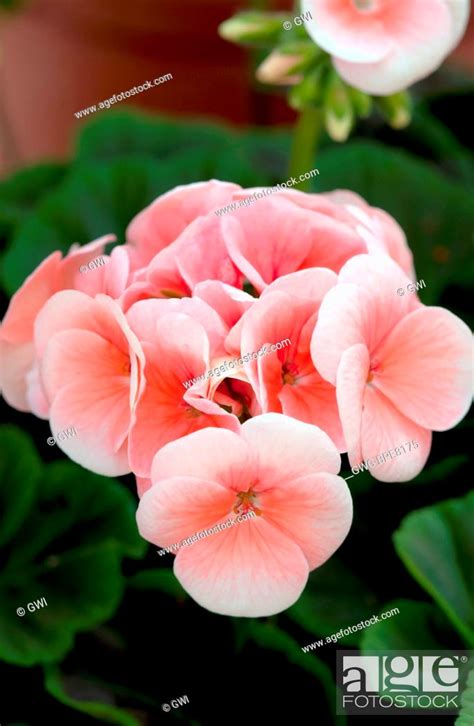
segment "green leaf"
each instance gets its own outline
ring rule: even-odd
[[[44,670],[44,681],[46,691],[57,700],[63,704],[99,720],[120,726],[140,726],[141,722],[129,713],[105,701],[110,698],[110,691],[104,691],[98,686],[82,678],[64,676],[56,666],[46,666]],[[91,691],[96,699],[103,698],[104,702],[90,699]],[[83,694],[87,694],[88,698],[77,698]]]
[[[0,462],[0,481],[5,484],[0,487],[0,548],[9,541],[19,528],[30,510],[36,494],[39,479],[41,475],[41,462],[28,436],[15,426],[5,425],[0,428],[0,448],[2,455]],[[8,481],[12,482],[10,486],[6,485]]]
[[[27,0],[0,0],[0,9],[7,11],[11,11],[11,12],[19,10],[24,4]]]
[[[120,158],[147,158],[157,164],[164,160],[187,159],[187,169],[192,168],[195,164],[193,153],[197,151],[205,161],[199,181],[212,177],[252,186],[269,181],[283,181],[286,176],[287,155],[289,150],[290,136],[287,131],[262,129],[233,133],[219,125],[169,121],[161,119],[154,119],[127,112],[96,119],[86,125],[78,143],[78,161],[111,161]],[[168,179],[165,187],[166,191],[183,181]]]
[[[147,117],[136,113],[124,112],[114,112],[95,119],[85,126],[79,138],[77,155],[80,162],[93,160],[110,161],[122,157],[137,156],[151,160],[155,163],[178,154],[183,155],[198,148],[215,153],[218,148],[233,140],[232,134],[221,126],[203,123],[203,124],[172,121]],[[173,185],[167,184],[168,190]]]
[[[266,186],[272,185],[287,180],[287,163],[289,143],[289,138],[286,133],[276,132],[269,132],[265,135],[256,132],[237,137],[232,143],[223,148],[213,161],[211,177],[239,184],[243,187]]]
[[[25,498],[26,484],[18,486],[17,474],[24,474],[22,466],[37,465],[19,433],[7,431],[3,436],[8,462],[13,462],[4,482],[15,526],[8,525],[10,534],[15,530],[15,540],[0,551],[3,566],[0,581],[0,596],[2,603],[0,614],[0,657],[10,663],[26,666],[58,660],[70,649],[77,631],[90,628],[109,619],[117,609],[123,593],[124,581],[121,572],[122,556],[141,557],[147,546],[137,533],[135,519],[136,504],[131,494],[116,481],[90,473],[70,462],[59,461],[44,467],[32,493]],[[27,608],[28,603],[38,603],[31,611]],[[17,608],[24,608],[23,616],[17,615]],[[44,598],[47,603],[38,604]]]
[[[379,615],[398,608],[400,612],[391,616],[362,631],[360,648],[362,652],[373,650],[404,650],[417,649],[436,650],[443,647],[435,633],[436,629],[439,625],[439,612],[433,604],[402,599],[385,604]]]
[[[316,677],[324,689],[330,709],[334,713],[336,700],[336,689],[331,671],[325,663],[312,654],[310,657],[302,652],[298,643],[289,635],[272,623],[263,623],[256,620],[249,620],[245,625],[250,639],[262,648],[276,651],[284,654],[288,661],[307,671]],[[345,717],[337,717],[337,723],[345,723]]]
[[[455,722],[455,726],[472,726],[474,723],[474,670],[471,670],[468,677],[465,689],[461,696],[461,709],[458,717]]]
[[[206,152],[196,150],[191,153],[179,155],[171,160],[158,163],[148,158],[124,158],[101,164],[92,162],[76,166],[61,187],[47,195],[38,206],[35,214],[29,215],[14,236],[4,256],[2,273],[3,285],[8,294],[12,294],[43,259],[56,249],[66,253],[73,242],[85,243],[105,234],[116,233],[119,242],[125,241],[125,229],[133,217],[159,195],[179,184],[186,184],[206,178]]]
[[[463,498],[448,500],[434,506],[412,512],[402,522],[400,527],[394,534],[394,543],[398,554],[411,574],[439,605],[463,638],[469,645],[474,646],[474,579],[473,575],[474,547],[473,527],[474,517],[474,491]]]
[[[118,608],[123,592],[123,582],[116,548],[107,543],[88,549],[84,548],[50,557],[40,562],[33,568],[33,563],[21,562],[22,569],[17,576],[2,577],[0,588],[2,592],[3,608],[0,614],[0,657],[7,662],[25,666],[59,661],[72,646],[75,633],[80,630],[86,630],[110,618]],[[43,599],[47,602],[40,609],[29,611],[26,604],[38,602]],[[23,617],[17,616],[17,607],[23,607],[26,611]]]
[[[434,115],[433,115],[422,105],[415,109],[411,124],[404,130],[403,135],[410,144],[416,143],[416,148],[423,152],[428,152],[432,158],[448,170],[455,172],[460,179],[468,184],[474,184],[474,154],[460,143],[453,132]]]
[[[180,185],[216,178],[234,182],[244,186],[266,185],[285,180],[289,138],[286,132],[255,132],[232,134],[218,126],[200,125],[151,120],[131,114],[121,114],[105,119],[98,119],[87,125],[79,141],[78,159],[60,185],[44,195],[44,185],[38,176],[39,202],[32,213],[19,215],[18,224],[2,260],[1,283],[10,296],[43,259],[57,249],[65,254],[74,242],[83,244],[107,233],[114,233],[120,242],[124,242],[126,228],[134,216],[158,196]],[[4,184],[13,184],[13,179]]]
[[[378,609],[378,601],[368,588],[351,570],[345,567],[337,557],[332,557],[328,562],[310,574],[305,590],[296,603],[284,612],[289,617],[310,633],[319,636],[326,636],[371,617]],[[341,638],[342,642],[348,645],[358,645],[362,633],[356,632]]]
[[[461,467],[469,462],[469,456],[464,454],[459,454],[447,458],[427,468],[413,480],[410,482],[410,486],[418,484],[431,484],[437,482],[449,480],[457,471]]]
[[[472,191],[457,183],[450,181],[428,163],[420,160],[403,151],[390,149],[374,142],[351,142],[340,148],[332,148],[322,151],[318,161],[319,175],[312,184],[317,191],[329,191],[339,188],[350,189],[359,193],[372,205],[382,208],[392,214],[404,230],[414,255],[418,279],[425,279],[426,289],[421,292],[421,296],[426,305],[436,303],[447,286],[454,284],[469,284],[474,272],[472,252],[472,230],[474,226],[474,206],[472,202]]]
[[[9,235],[13,230],[36,205],[45,194],[59,184],[63,179],[67,171],[67,166],[59,163],[50,163],[33,166],[19,171],[8,179],[0,183],[0,237]]]
[[[187,593],[180,584],[171,569],[158,569],[142,571],[131,577],[127,581],[128,586],[138,590],[155,590],[160,591],[177,599],[182,600],[188,597]]]
[[[23,541],[21,547],[16,547],[11,560],[12,566],[16,566],[17,559],[37,557],[38,553],[48,556],[78,543],[85,548],[106,542],[114,542],[120,552],[131,557],[142,557],[146,548],[146,542],[138,535],[135,521],[136,503],[133,498],[121,484],[112,478],[104,477],[85,470],[69,461],[57,461],[45,467],[39,500],[23,526],[38,533],[34,537]],[[48,527],[42,526],[47,517]]]

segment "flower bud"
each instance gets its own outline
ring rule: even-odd
[[[293,55],[274,50],[267,57],[259,67],[256,72],[257,80],[263,83],[279,85],[293,85],[303,80],[303,74],[293,73],[293,71],[302,60],[301,55]]]
[[[410,124],[412,116],[412,106],[410,97],[406,90],[392,95],[378,98],[378,104],[381,110],[391,127],[398,130],[402,129]]]
[[[324,96],[325,120],[326,129],[329,135],[334,141],[341,142],[346,141],[352,128],[354,120],[354,113],[352,104],[347,87],[334,70],[328,74]]]
[[[349,87],[349,94],[356,114],[361,118],[365,119],[369,117],[371,113],[373,106],[373,101],[372,97],[365,93],[353,87]]]
[[[288,97],[289,105],[295,110],[300,111],[311,105],[316,106],[320,104],[322,100],[322,85],[324,73],[324,66],[318,66],[304,76],[303,80],[298,84],[293,86],[290,91]]]
[[[278,39],[281,34],[283,22],[289,17],[285,14],[270,13],[266,13],[255,11],[248,11],[239,13],[223,22],[219,27],[219,35],[226,40],[238,43],[253,43],[274,44]]]

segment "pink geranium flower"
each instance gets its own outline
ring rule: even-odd
[[[205,375],[210,368],[211,354],[220,350],[219,345],[225,329],[217,313],[201,299],[185,299],[181,300],[153,300],[138,302],[128,312],[127,319],[139,339],[146,358],[145,373],[146,387],[134,411],[134,421],[131,429],[129,453],[132,471],[141,479],[149,477],[153,458],[157,451],[166,444],[199,429],[211,426],[222,427],[238,431],[240,426],[238,419],[219,405],[219,396],[216,401],[207,378],[192,385],[193,379]]]
[[[409,279],[390,258],[361,255],[350,260],[340,271],[338,285],[329,291],[322,303],[311,343],[311,352],[315,366],[323,377],[337,388],[338,405],[350,461],[353,466],[414,440],[419,444],[408,454],[391,457],[373,469],[374,476],[382,481],[407,481],[416,476],[425,465],[431,446],[431,431],[442,431],[454,427],[469,410],[472,393],[472,338],[468,327],[457,317],[443,308],[423,306],[416,295],[407,289]]]
[[[102,253],[106,244],[115,240],[115,235],[107,235],[83,246],[73,245],[65,258],[59,250],[51,254],[31,273],[11,299],[0,330],[2,357],[0,369],[2,394],[9,405],[22,411],[33,411],[42,417],[47,418],[48,412],[43,401],[39,403],[40,396],[35,385],[34,390],[29,390],[27,374],[35,368],[35,355],[33,341],[35,320],[42,307],[53,294],[64,289],[80,289],[91,284],[90,280],[95,278],[94,285],[99,286],[98,279],[103,280],[105,273],[97,270],[98,275],[89,275],[89,283],[86,274],[81,274],[80,269]],[[102,291],[98,287],[94,292]]]
[[[143,369],[145,360],[142,349],[117,302],[104,294],[92,298],[81,292],[69,290],[56,293],[43,307],[35,323],[35,345],[39,363],[41,383],[50,406],[50,425],[54,435],[74,425],[78,436],[57,442],[71,459],[94,472],[110,476],[125,474],[130,471],[128,459],[128,436],[133,412],[144,386]]]
[[[299,206],[284,194],[277,193],[256,202],[253,206],[243,208],[219,218],[222,222],[222,233],[231,260],[259,293],[268,285],[279,277],[296,271],[313,267],[325,267],[337,272],[349,258],[367,250],[364,240],[348,225],[328,214]],[[305,195],[317,199],[320,195]]]
[[[350,192],[340,192],[333,194],[307,194],[290,189],[277,191],[251,204],[240,206],[255,190],[213,180],[204,184],[181,187],[157,199],[131,222],[127,231],[131,257],[135,265],[146,265],[136,273],[132,283],[120,299],[125,310],[139,300],[154,297],[184,297],[193,295],[196,287],[208,281],[219,281],[228,287],[242,289],[246,278],[258,293],[280,276],[311,267],[326,267],[338,273],[343,264],[354,255],[367,252],[392,256],[409,272],[412,258],[402,231],[387,213],[371,207],[359,196]]]
[[[306,29],[318,45],[331,54],[334,65],[344,80],[356,88],[371,94],[385,96],[401,91],[434,71],[457,45],[465,31],[469,15],[469,0],[303,0],[302,6],[305,12],[310,11],[313,18],[306,23]]]
[[[272,615],[289,607],[298,599],[305,586],[309,572],[324,563],[343,542],[350,528],[352,517],[352,500],[346,483],[338,476],[340,457],[329,437],[318,428],[278,414],[265,414],[243,423],[240,435],[226,430],[206,429],[169,444],[156,455],[152,469],[152,487],[142,495],[137,514],[138,527],[142,536],[160,547],[168,547],[198,532],[252,510],[256,516],[178,550],[174,565],[175,574],[188,593],[203,607],[220,614],[253,617]]]
[[[335,387],[322,378],[314,366],[310,353],[310,343],[321,302],[329,289],[337,284],[337,275],[330,270],[322,268],[311,268],[280,277],[265,289],[262,295],[246,313],[229,335],[227,343],[232,343],[236,330],[240,341],[241,354],[261,350],[262,355],[245,363],[244,368],[263,412],[279,412],[318,426],[328,434],[341,452],[345,451],[345,444],[338,412]],[[271,351],[271,344],[284,343],[279,350]]]
[[[126,237],[134,251],[136,263],[144,268],[156,254],[173,243],[188,226],[192,222],[198,218],[227,203],[231,198],[233,192],[241,188],[233,183],[211,180],[207,182],[202,182],[179,186],[159,197],[147,207],[134,217],[127,228]]]
[[[340,190],[319,194],[309,194],[294,190],[288,190],[284,194],[298,206],[325,214],[347,225],[356,232],[366,245],[365,251],[371,254],[386,254],[396,261],[399,265],[409,276],[414,278],[413,256],[410,250],[403,230],[393,217],[383,210],[369,205],[360,195],[348,190]]]

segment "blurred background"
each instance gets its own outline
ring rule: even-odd
[[[240,125],[254,124],[267,125],[293,120],[294,116],[282,97],[261,87],[257,90],[251,81],[249,53],[217,36],[217,28],[221,22],[249,4],[227,0],[181,0],[178,6],[174,0],[43,0],[2,0],[0,4],[12,9],[0,15],[1,58],[0,67],[0,168],[5,172],[43,158],[64,158],[71,153],[80,124],[73,113],[147,80],[172,72],[174,82],[121,103],[126,106],[193,119],[200,118],[224,120]],[[462,43],[449,60],[449,67],[465,71],[471,75],[474,70],[474,26],[473,19]],[[250,5],[272,9],[290,10],[292,6],[291,0],[262,1]]]
[[[474,590],[473,573],[472,416],[452,430],[434,435],[432,452],[425,470],[411,483],[382,485],[363,472],[350,481],[356,514],[351,533],[335,557],[312,575],[300,601],[282,615],[261,619],[226,618],[204,611],[183,592],[172,574],[172,555],[163,558],[138,537],[134,518],[137,500],[134,478],[106,479],[81,469],[48,443],[48,423],[11,409],[1,398],[0,521],[0,723],[19,726],[117,724],[140,726],[181,722],[196,726],[219,726],[244,722],[363,725],[367,719],[335,717],[335,644],[304,654],[300,647],[396,606],[401,614],[364,631],[343,638],[339,647],[370,649],[474,649]],[[294,113],[287,105],[284,93],[255,83],[252,72],[258,55],[219,39],[217,25],[246,5],[226,0],[135,0],[131,3],[113,0],[0,0],[0,315],[26,276],[51,252],[113,232],[121,243],[129,220],[156,197],[177,185],[216,177],[248,186],[276,184],[287,179]],[[472,326],[474,148],[473,144],[474,50],[472,22],[463,42],[441,70],[414,89],[414,121],[405,131],[393,131],[377,113],[357,125],[348,143],[339,146],[325,137],[312,166],[320,169],[311,191],[350,188],[392,214],[402,226],[412,247],[423,303],[446,306]],[[170,72],[173,80],[80,120],[74,114],[107,98]],[[48,605],[19,617],[16,610],[43,597]],[[186,695],[189,702],[168,712],[161,706]],[[253,5],[291,9],[291,3]],[[348,461],[343,456],[343,476],[349,476]]]

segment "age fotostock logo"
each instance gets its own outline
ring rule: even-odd
[[[337,713],[355,715],[391,715],[400,714],[402,710],[408,711],[408,715],[444,715],[457,714],[459,710],[459,696],[463,689],[465,680],[474,660],[472,651],[388,651],[361,655],[356,651],[337,651],[337,683],[340,688],[337,698]]]

